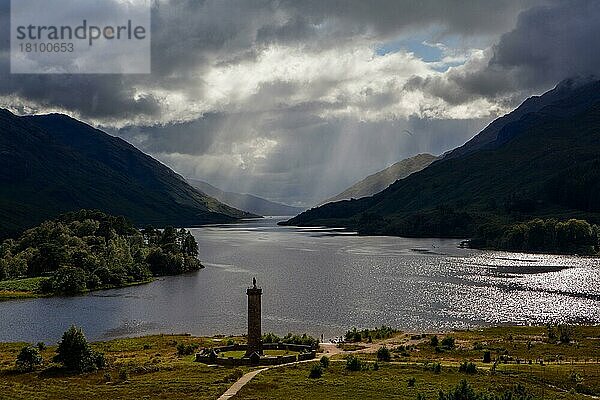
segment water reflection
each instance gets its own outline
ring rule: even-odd
[[[349,327],[386,324],[409,330],[435,330],[491,324],[538,324],[552,321],[600,323],[600,259],[578,257],[520,254],[459,249],[456,240],[379,237],[359,237],[349,231],[315,228],[277,227],[275,218],[233,225],[213,226],[192,230],[199,243],[205,269],[193,275],[162,278],[151,284],[101,292],[79,297],[23,300],[0,303],[0,341],[56,341],[71,323],[83,326],[89,337],[94,340],[162,332],[188,332],[196,334],[244,333],[246,324],[245,289],[255,275],[263,288],[263,329],[283,334],[288,331],[309,332],[314,335],[337,336]]]

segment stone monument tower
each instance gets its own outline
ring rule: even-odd
[[[248,303],[248,333],[247,337],[248,345],[246,356],[248,357],[254,353],[263,354],[262,343],[261,320],[261,303],[262,289],[256,286],[256,278],[253,278],[253,287],[247,289]]]

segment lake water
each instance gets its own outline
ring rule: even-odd
[[[98,292],[76,297],[19,300],[0,303],[0,341],[56,342],[71,323],[82,326],[89,339],[96,340],[155,333],[242,334],[246,328],[246,290],[255,276],[263,291],[263,330],[284,334],[289,331],[328,337],[340,336],[349,327],[371,327],[384,324],[408,330],[440,330],[495,324],[542,324],[547,322],[600,323],[600,259],[565,256],[535,255],[459,249],[457,240],[362,237],[336,230],[311,228],[278,227],[274,218],[238,224],[191,229],[198,241],[205,269],[191,275],[162,278],[148,285]]]

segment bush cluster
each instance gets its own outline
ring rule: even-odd
[[[508,400],[506,399],[515,400],[533,400],[533,396],[523,386],[519,384],[510,389],[506,390],[503,394],[492,394],[476,392],[466,380],[462,380],[456,387],[446,392],[440,391],[438,397],[439,400]],[[424,396],[419,395],[418,399],[424,399]]]
[[[436,374],[442,373],[441,372],[441,363],[437,362],[433,362],[435,363],[426,363],[424,367],[425,370],[430,371]]]
[[[368,329],[358,330],[355,328],[349,330],[345,333],[344,338],[346,342],[359,342],[366,341],[370,342],[374,339],[386,339],[391,337],[398,332],[397,330],[387,326],[383,325],[381,327],[377,327],[373,329]]]
[[[293,344],[310,346],[314,348],[317,348],[319,344],[319,340],[313,337],[306,334],[300,335],[295,335],[289,332],[285,337],[280,337],[273,333],[268,333],[262,336],[262,343],[278,343]]]
[[[43,281],[40,288],[43,292],[55,294],[74,294],[102,287],[118,287],[134,282],[142,282],[154,276],[178,274],[199,269],[201,265],[197,258],[198,248],[196,241],[189,231],[167,227],[162,232],[150,226],[141,231],[135,229],[131,223],[122,217],[114,217],[98,211],[82,210],[78,212],[66,214],[52,221],[47,221],[36,227],[26,231],[17,240],[7,239],[0,246],[0,280],[26,277],[49,276],[47,280]]]
[[[193,354],[198,347],[199,347],[198,344],[190,344],[178,343],[176,347],[178,356],[184,356]]]
[[[475,364],[472,362],[470,362],[465,361],[460,364],[459,368],[459,372],[465,373],[468,374],[474,374],[477,372],[477,368]]]
[[[575,332],[574,327],[567,325],[553,325],[549,324],[546,326],[547,330],[547,336],[550,341],[559,341],[560,343],[567,344],[571,342],[573,338]]]
[[[475,247],[491,247],[505,250],[516,251],[557,252],[562,253],[597,254],[600,250],[600,227],[591,224],[584,220],[571,219],[563,222],[553,219],[538,219],[507,225],[489,224],[479,227],[476,235],[472,242]]]

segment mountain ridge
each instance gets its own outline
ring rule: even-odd
[[[423,169],[439,158],[427,153],[422,153],[399,161],[380,171],[370,175],[356,183],[337,195],[330,198],[319,205],[342,200],[348,200],[354,198],[359,198],[371,196],[383,190],[395,182]]]
[[[425,169],[395,183],[376,195],[358,200],[332,203],[308,211],[284,223],[291,225],[323,225],[352,227],[363,233],[420,236],[470,237],[485,223],[508,223],[534,217],[567,218],[575,217],[587,219],[594,223],[600,222],[600,127],[600,80],[570,88],[569,94],[556,99],[552,90],[549,97],[538,96],[544,106],[515,118],[506,118],[494,138],[479,149],[436,161]]]
[[[244,194],[224,191],[206,182],[197,179],[187,178],[187,180],[193,187],[225,204],[254,214],[266,216],[284,216],[295,215],[303,211],[303,208],[295,207],[284,204],[278,203],[250,194]]]
[[[0,218],[0,230],[14,233],[66,212],[84,208],[97,209],[111,214],[124,215],[137,224],[174,225],[198,225],[206,223],[228,222],[255,216],[224,205],[192,188],[182,177],[163,164],[121,139],[110,135],[66,115],[54,114],[27,116],[17,116],[6,110],[0,110],[0,168]]]

